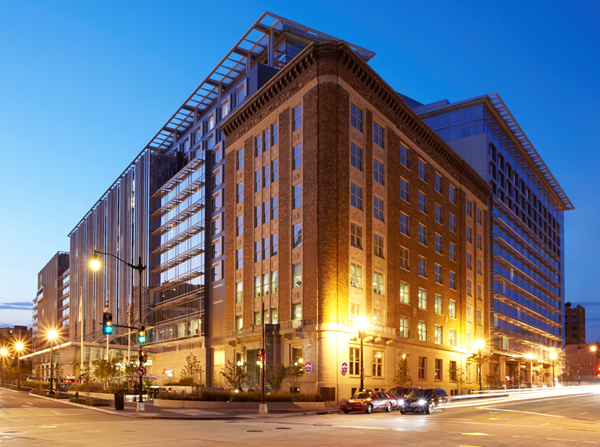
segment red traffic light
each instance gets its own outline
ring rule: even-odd
[[[261,349],[257,350],[257,357],[258,361],[264,362],[265,360],[265,351],[264,349]]]

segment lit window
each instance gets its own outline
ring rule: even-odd
[[[418,337],[419,341],[427,341],[427,327],[426,322],[422,321],[418,321]]]
[[[457,330],[455,329],[449,329],[449,342],[450,346],[457,347]],[[456,373],[456,362],[454,362],[454,376]]]
[[[350,285],[353,287],[357,288],[362,289],[362,266],[358,264],[352,263],[351,262],[350,269]]]
[[[260,276],[256,276],[255,279],[255,298],[260,297],[261,295],[262,288],[261,285],[261,278]]]
[[[362,249],[362,228],[359,224],[351,223],[351,244],[352,246],[357,248]]]
[[[418,292],[418,307],[422,309],[427,309],[427,301],[426,290],[419,287]]]
[[[400,302],[404,304],[409,304],[409,284],[401,281],[400,284]]]
[[[236,302],[238,302],[238,303],[243,301],[243,282],[239,282],[237,283],[236,284]]]
[[[438,344],[442,344],[443,342],[443,330],[441,325],[435,325],[435,343]],[[438,370],[438,362],[441,362],[441,360],[436,360],[436,379],[440,381],[441,370]]]
[[[435,313],[439,314],[443,314],[442,296],[438,294],[435,294]]]
[[[454,300],[450,300],[449,303],[449,317],[455,319],[456,319],[456,303]]]
[[[298,263],[293,265],[292,272],[292,288],[300,287],[302,284],[302,263]]]
[[[361,374],[360,367],[360,348],[349,348],[349,375],[357,375]]]
[[[409,333],[408,318],[406,317],[400,317],[399,329],[399,333],[400,337],[408,338],[409,337]]]
[[[373,274],[373,293],[379,295],[385,295],[384,282],[384,274],[379,272],[374,271]]]

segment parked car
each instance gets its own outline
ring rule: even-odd
[[[395,408],[399,408],[399,405],[403,402],[401,402],[411,391],[416,390],[421,388],[419,387],[405,387],[399,386],[390,389],[387,393],[390,397],[396,399],[397,403],[396,402]]]
[[[445,408],[449,398],[447,393],[442,388],[431,388],[427,389],[417,389],[412,391],[403,399],[403,403],[399,407],[400,414],[405,414],[408,412],[414,412],[431,414],[434,409]]]
[[[390,412],[397,406],[396,399],[389,397],[386,393],[382,392],[362,391],[364,392],[358,392],[349,400],[340,404],[340,409],[347,414],[351,411],[364,411],[369,414],[376,410],[383,410]]]

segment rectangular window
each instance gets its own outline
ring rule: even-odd
[[[269,129],[267,129],[263,131],[263,152],[266,152],[270,147],[270,134]]]
[[[362,249],[362,228],[359,224],[351,223],[351,244],[352,246],[357,248]]]
[[[400,302],[404,304],[409,304],[409,284],[401,281],[400,284],[400,290],[399,294],[400,298]]]
[[[296,184],[298,185],[293,186],[293,205],[292,209],[296,209],[302,206],[302,183]]]
[[[451,184],[449,184],[449,199],[451,203],[456,204],[455,199],[455,187]]]
[[[374,160],[374,180],[382,185],[384,185],[384,165],[379,160],[375,159]]]
[[[376,233],[374,233],[374,255],[383,259],[384,259],[384,241],[383,236],[380,235]]]
[[[409,337],[409,333],[408,318],[406,317],[400,317],[399,329],[399,333],[400,337],[408,338]]]
[[[472,296],[472,283],[470,279],[467,279],[466,282],[466,292],[467,296]]]
[[[456,262],[456,247],[454,243],[452,242],[450,242],[449,247],[449,259]]]
[[[419,361],[418,376],[419,379],[426,379],[426,357],[419,357]]]
[[[239,170],[243,168],[243,164],[244,150],[243,148],[236,152],[236,164],[237,170]]]
[[[236,302],[238,303],[243,301],[243,282],[240,282],[236,283]]]
[[[426,228],[424,224],[419,223],[418,232],[418,242],[426,246],[427,245],[426,238]]]
[[[300,304],[293,304],[292,309],[292,315],[294,320],[297,321],[301,321],[302,317],[302,305]]]
[[[255,137],[255,157],[257,157],[261,154],[262,148],[262,135],[257,135],[259,136]]]
[[[360,370],[360,348],[349,348],[349,375],[360,375],[361,371]]]
[[[373,377],[382,377],[383,369],[383,353],[380,351],[374,351],[373,354],[373,367],[372,369]]]
[[[241,248],[236,251],[236,269],[242,269],[243,267],[243,249]]]
[[[271,136],[272,134],[271,141],[271,145],[274,145],[278,143],[278,124],[276,121],[275,123],[271,125]]]
[[[273,294],[278,292],[278,271],[273,271],[271,274],[271,293],[273,293]],[[272,322],[275,323],[275,322],[276,321]]]
[[[441,284],[442,284],[442,266],[439,264],[435,264],[435,282]]]
[[[269,294],[270,285],[269,278],[269,273],[267,273],[263,275],[263,295],[265,296]],[[268,322],[268,319],[266,319],[266,322]]]
[[[261,295],[261,278],[260,276],[256,276],[255,279],[255,298],[260,297]]]
[[[384,141],[383,137],[384,133],[383,127],[378,123],[374,120],[374,143],[378,145],[382,148],[384,148]]]
[[[351,205],[361,210],[362,210],[362,188],[354,183],[352,181],[351,184]]]
[[[376,196],[374,196],[374,204],[373,208],[374,212],[374,218],[375,218],[383,222],[384,220],[384,200]]]
[[[236,235],[237,236],[241,236],[243,233],[243,215],[238,215],[240,216],[237,216]]]
[[[435,359],[435,380],[440,381],[442,380],[443,368],[443,363],[442,359]],[[436,326],[436,343],[441,344],[441,341],[438,342],[438,340],[437,331],[439,327],[441,333],[441,327],[442,326]],[[441,334],[440,335],[440,341],[441,339]]]
[[[354,144],[356,143],[351,142],[351,166],[352,166],[361,171],[363,170],[362,163],[362,150],[363,149],[358,146]]]
[[[292,247],[293,248],[297,248],[301,246],[302,244],[302,224],[300,221],[300,223],[293,225]]]
[[[443,344],[443,329],[441,325],[435,325],[435,343],[438,344]],[[436,363],[437,365],[437,361],[436,359]],[[437,377],[437,372],[436,375]]]
[[[471,306],[467,306],[466,310],[467,312],[467,323],[473,323],[473,319],[472,310]]]
[[[442,193],[442,188],[441,184],[442,182],[442,178],[440,174],[436,172],[435,175],[435,188],[436,192],[441,193]]]
[[[467,269],[472,270],[472,257],[471,253],[467,253],[466,256],[466,265]]]
[[[419,211],[420,211],[426,214],[427,213],[426,202],[426,196],[423,192],[419,191],[418,196],[418,203]]]
[[[260,241],[255,241],[255,254],[254,261],[255,263],[261,261],[262,245],[261,241],[259,240]]]
[[[421,341],[427,341],[427,327],[426,322],[422,321],[418,321],[418,340]]]
[[[380,327],[384,326],[385,322],[384,321],[384,311],[381,309],[373,309],[372,317],[373,321],[372,325]]]
[[[401,143],[400,148],[400,163],[404,166],[408,168],[409,167],[408,154],[408,147]]]
[[[455,319],[456,319],[456,303],[454,300],[450,300],[449,303],[449,317]]]
[[[278,196],[275,196],[271,198],[271,217],[272,219],[276,219],[278,216]]]
[[[302,125],[302,106],[301,104],[294,108],[293,109],[292,114],[293,120],[292,127],[292,131],[295,131],[299,129]]]
[[[237,182],[236,191],[236,203],[241,203],[243,200],[243,187],[244,183],[242,182],[238,183]]]
[[[435,313],[438,314],[443,314],[442,296],[438,294],[435,294]]]
[[[450,289],[455,290],[456,290],[456,285],[455,272],[451,271],[449,273],[449,285]]]
[[[418,308],[426,310],[427,308],[427,297],[426,290],[419,287],[418,292]]]
[[[235,106],[236,106],[240,105],[243,101],[244,96],[245,98],[245,91],[244,84],[241,84],[237,89],[234,94],[234,98]]]
[[[278,181],[278,159],[276,159],[271,162],[271,183]]]
[[[442,237],[440,234],[436,233],[435,236],[435,250],[437,253],[442,254]]]
[[[267,201],[263,203],[263,223],[266,223],[270,221],[269,216],[270,210],[269,201]]]
[[[426,258],[422,256],[419,255],[418,268],[418,274],[423,277],[427,277],[426,272]]]
[[[263,260],[265,260],[269,258],[270,252],[269,241],[269,237],[265,237],[267,238],[263,238]]]
[[[262,180],[261,171],[260,169],[256,171],[255,172],[255,192],[256,192],[260,191],[262,187],[261,182]]]
[[[379,295],[385,295],[384,282],[384,274],[379,272],[374,271],[373,274],[373,293]]]
[[[456,233],[456,219],[454,214],[450,213],[449,214],[449,228],[452,232]]]
[[[466,363],[465,371],[466,381],[466,382],[470,382],[472,381],[471,372],[472,366],[471,368],[471,363]],[[467,334],[467,338],[469,338],[469,334]]]
[[[241,316],[236,316],[236,332],[238,335],[242,333],[241,332],[243,325],[243,320]]]
[[[442,219],[441,206],[437,203],[435,203],[435,221],[438,223],[442,224]]]
[[[477,310],[477,324],[478,326],[482,326],[482,312],[481,310]]]
[[[455,329],[449,329],[449,345],[455,347],[457,347],[457,330]],[[456,362],[454,362],[455,366],[456,368]]]
[[[404,269],[409,270],[409,250],[406,248],[401,246],[400,249],[400,267]]]
[[[477,219],[477,223],[480,224],[482,223],[482,210],[478,208],[476,211]]]
[[[400,214],[400,232],[408,237],[409,233],[409,227],[408,225],[409,219],[408,215],[402,212]]]
[[[405,179],[401,178],[400,179],[400,198],[406,201],[407,202],[409,202],[409,187],[408,183]]]
[[[293,147],[293,155],[292,170],[299,169],[302,165],[302,145],[301,143]]]
[[[424,181],[426,181],[426,164],[423,160],[419,158],[419,162],[418,173],[420,179]]]
[[[472,204],[471,200],[467,199],[466,200],[466,212],[467,216],[472,217]]]
[[[362,110],[357,106],[353,103],[351,103],[351,115],[350,119],[351,121],[351,125],[357,129],[361,132],[362,132]]]
[[[352,263],[351,262],[350,269],[350,285],[353,287],[361,289],[363,288],[362,283],[362,266],[358,264]]]
[[[302,284],[302,263],[298,263],[293,265],[292,272],[292,288],[300,287]]]
[[[467,242],[472,243],[472,230],[470,226],[467,226],[466,229],[466,238]]]
[[[478,300],[482,300],[482,286],[479,284],[477,284],[476,289],[477,298]]]
[[[269,183],[270,177],[270,172],[269,165],[267,165],[263,167],[263,187],[267,187]]]
[[[482,250],[482,235],[478,233],[477,236],[477,249]]]

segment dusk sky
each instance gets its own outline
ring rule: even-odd
[[[566,301],[586,307],[588,342],[600,341],[600,299],[596,288],[600,213],[596,203],[600,158],[595,130],[600,122],[600,70],[597,22],[600,15],[599,2],[483,2],[479,1],[301,2],[204,2],[200,1],[88,2],[6,0],[0,3],[0,173],[2,187],[0,233],[0,325],[31,324],[31,304],[37,290],[37,274],[57,251],[69,251],[69,232],[261,14],[266,10],[375,52],[370,64],[395,90],[426,104],[446,98],[452,102],[498,92],[577,209],[565,213]]]

